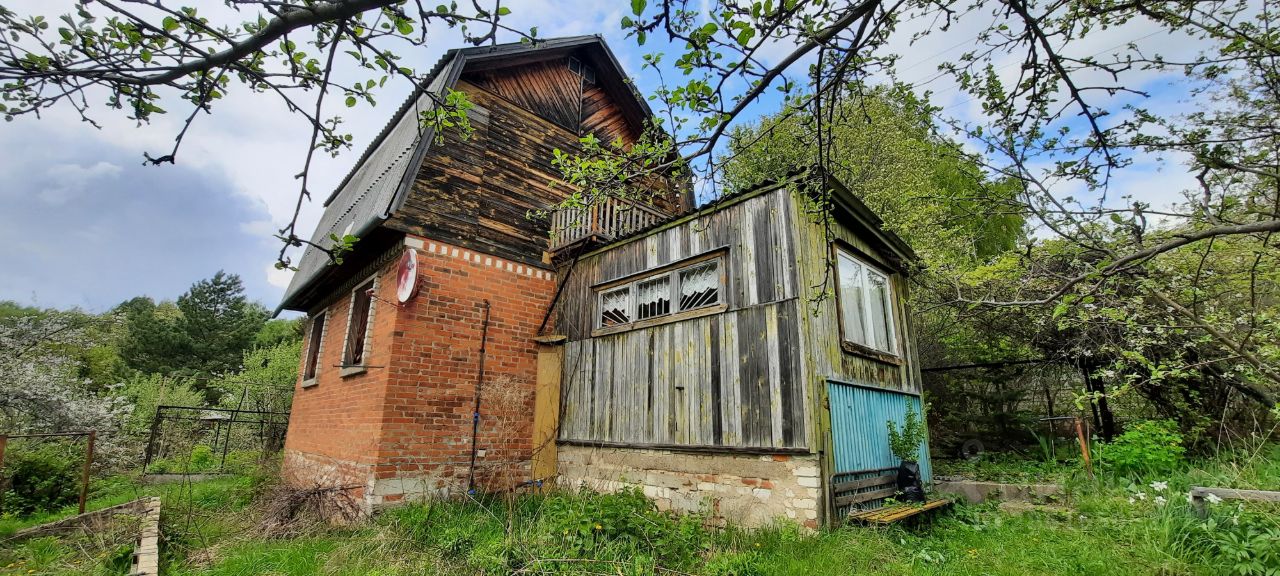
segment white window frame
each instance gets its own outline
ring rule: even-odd
[[[710,255],[706,255],[664,267],[656,272],[639,274],[623,282],[612,282],[595,289],[596,301],[593,324],[594,330],[610,332],[626,330],[721,311],[726,308],[726,261],[724,252],[717,252]],[[715,301],[687,309],[680,309],[681,273],[688,270],[706,265],[715,262],[717,281],[717,297]],[[669,312],[638,320],[639,300],[639,286],[664,276],[667,277]],[[604,295],[626,288],[630,292],[626,311],[629,322],[605,325],[603,321]]]
[[[837,314],[841,340],[847,350],[851,345],[858,352],[868,351],[874,354],[885,355],[895,358],[900,358],[901,345],[898,341],[898,321],[895,292],[892,282],[892,274],[846,247],[836,244],[833,251],[835,259]],[[843,288],[846,279],[841,276],[840,258],[848,258],[859,266],[859,282],[861,286],[862,308],[861,320],[863,332],[868,342],[860,342],[852,339],[846,330],[845,314],[848,303]],[[869,312],[872,308],[872,291],[868,275],[873,275],[883,280],[886,294],[886,341],[889,349],[877,348],[870,335],[873,329]]]

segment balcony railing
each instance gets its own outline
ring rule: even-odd
[[[635,202],[608,197],[603,203],[595,203],[587,207],[555,210],[551,216],[551,231],[550,250],[553,252],[584,241],[608,242],[648,227],[668,218],[666,214],[653,208]]]

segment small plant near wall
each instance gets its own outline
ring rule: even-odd
[[[918,459],[920,447],[926,439],[927,429],[923,412],[918,412],[909,406],[900,429],[893,420],[888,420],[886,424],[888,429],[890,449],[894,456],[903,461],[913,462]]]

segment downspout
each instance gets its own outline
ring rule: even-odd
[[[487,332],[490,316],[490,303],[487,299],[483,301],[484,307],[484,314],[479,355],[479,361],[478,372],[475,390],[475,397],[473,411],[471,439],[471,449],[467,488],[467,494],[474,494],[474,474],[478,448],[477,443],[482,387],[485,371]]]

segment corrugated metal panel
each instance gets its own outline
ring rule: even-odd
[[[890,451],[886,421],[903,422],[908,407],[920,412],[920,397],[903,392],[834,381],[828,381],[828,393],[831,419],[832,451],[834,470],[832,483],[859,479],[882,473],[884,469],[897,467],[900,462]],[[932,478],[927,441],[921,447],[918,459],[924,480],[927,484]],[[849,510],[836,510],[841,517]]]

